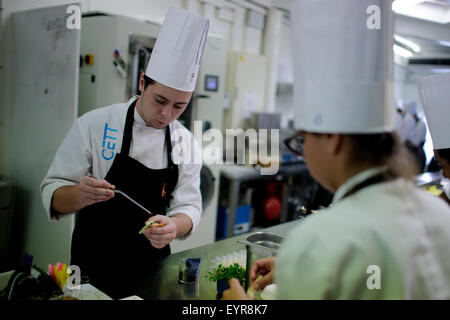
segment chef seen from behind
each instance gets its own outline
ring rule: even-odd
[[[392,2],[388,0],[303,0],[294,3],[291,12],[293,30],[295,119],[294,125],[298,133],[286,142],[292,150],[302,155],[312,176],[323,186],[334,194],[332,205],[299,222],[283,242],[277,257],[256,262],[249,271],[252,286],[261,291],[268,283],[275,283],[277,299],[450,299],[450,208],[443,200],[416,187],[412,179],[419,171],[412,157],[398,141],[394,131],[394,103],[392,85],[393,55],[393,25]],[[369,29],[366,24],[367,8],[374,5],[381,9],[382,25],[381,29]],[[225,299],[244,299],[248,297],[236,279],[231,279],[229,289],[222,294]]]
[[[75,123],[59,148],[48,172],[41,185],[41,192],[44,206],[50,219],[55,221],[78,211],[74,232],[72,236],[71,264],[79,266],[82,274],[90,278],[91,283],[114,298],[124,294],[123,289],[131,281],[130,276],[142,270],[148,272],[157,264],[158,260],[170,254],[170,243],[176,238],[184,239],[195,229],[201,218],[200,170],[201,164],[191,163],[176,163],[172,151],[181,138],[192,138],[192,134],[176,120],[187,107],[194,89],[209,27],[209,20],[184,10],[171,7],[166,16],[156,42],[145,73],[140,75],[139,82],[140,96],[135,96],[125,103],[120,103],[96,109],[80,117]],[[114,190],[120,190],[148,209],[154,216],[145,211]],[[142,227],[151,221],[157,223],[157,227],[150,228],[140,234]],[[184,144],[193,147],[180,150],[185,153],[195,152],[198,145]]]

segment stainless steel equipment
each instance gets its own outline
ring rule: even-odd
[[[131,60],[128,71],[129,76],[127,82],[127,92],[130,97],[134,95],[140,95],[139,84],[139,77],[141,72],[145,73],[147,66],[149,60],[154,46],[156,42],[156,37],[151,37],[140,35],[131,34],[129,41],[129,52]]]
[[[243,240],[239,240],[237,241],[246,245],[246,269],[247,273],[246,278],[246,290],[248,289],[249,281],[249,271],[253,263],[257,260],[264,258],[272,257],[276,256],[277,252],[280,247],[282,242],[285,238],[278,235],[265,232],[257,232],[247,237]]]

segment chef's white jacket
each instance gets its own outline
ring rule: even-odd
[[[78,118],[56,153],[47,175],[41,184],[41,192],[44,206],[50,219],[58,220],[50,211],[53,192],[63,186],[78,184],[82,177],[91,172],[96,178],[104,179],[111,166],[115,156],[121,149],[122,140],[128,106],[138,97],[134,97],[126,103],[121,103],[93,110]],[[177,121],[173,121],[170,125],[173,153],[172,157],[175,164],[178,164],[179,175],[167,215],[170,216],[176,213],[183,213],[189,216],[192,221],[194,231],[200,220],[202,209],[202,203],[200,189],[200,179],[201,161],[188,161],[178,163],[183,159],[188,159],[186,155],[194,155],[194,150],[199,153],[199,147],[197,142],[189,131]],[[167,146],[165,142],[165,129],[157,129],[146,126],[144,121],[135,109],[134,115],[133,134],[129,156],[140,162],[151,169],[161,169],[167,167]]]
[[[408,129],[407,136],[406,140],[409,140],[415,147],[419,147],[425,140],[426,136],[426,125],[423,120],[418,120],[416,123],[415,119],[410,116],[412,118],[407,120],[411,123],[407,124]]]
[[[415,134],[416,122],[416,121],[413,115],[407,112],[403,115],[403,117],[405,140],[409,140],[412,144],[413,143]]]
[[[403,116],[397,112],[396,111],[394,121],[395,119],[395,130],[401,141],[403,142],[406,140],[407,136],[406,129],[404,121]]]
[[[421,120],[419,120],[416,125],[413,136],[413,140],[412,142],[414,146],[418,147],[422,145],[422,143],[424,143],[426,139],[426,135],[427,131],[425,122]]]
[[[444,201],[419,189],[410,181],[399,179],[369,186],[343,199],[343,195],[360,182],[380,172],[380,168],[362,172],[350,179],[339,188],[333,199],[332,206],[308,217],[295,227],[284,242],[278,256],[276,263],[275,281],[278,287],[278,298],[283,299],[450,299],[450,208]]]

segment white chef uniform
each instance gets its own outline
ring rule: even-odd
[[[375,167],[357,174],[341,185],[334,196],[332,206],[306,218],[288,235],[278,255],[275,271],[275,282],[278,286],[278,298],[283,299],[385,299],[450,298],[450,209],[443,201],[416,188],[413,183],[400,178],[368,185],[348,195],[351,190],[386,171],[386,167]],[[292,10],[294,55],[296,59],[295,77],[297,92],[295,129],[316,132],[351,133],[379,133],[393,130],[392,67],[392,15],[391,2],[387,0],[336,1],[328,0],[303,0],[294,4]],[[374,5],[381,9],[384,24],[378,31],[366,28],[366,9]],[[334,52],[330,60],[320,60],[320,54],[328,45],[328,52]],[[319,80],[322,76],[328,80],[322,88]],[[321,88],[311,92],[304,88],[315,86]],[[329,103],[313,104],[308,101],[326,101]],[[356,71],[349,76],[344,74],[344,70]]]
[[[309,217],[297,226],[288,236],[278,256],[275,281],[278,286],[278,298],[283,299],[450,299],[450,252],[448,245],[450,238],[450,211],[447,204],[436,197],[418,189],[411,182],[401,179],[369,186],[341,201],[340,196],[362,180],[377,173],[377,168],[360,173],[349,180],[336,191],[331,207]],[[371,266],[376,266],[380,272],[380,289],[371,287]]]
[[[51,220],[57,220],[50,213],[51,200],[54,191],[60,187],[67,185],[75,185],[92,170],[92,174],[98,178],[104,178],[112,165],[115,153],[119,152],[121,148],[125,119],[128,107],[136,98],[135,96],[126,103],[121,103],[93,110],[85,114],[77,120],[57,152],[46,177],[41,184],[41,190],[44,206]],[[133,138],[129,156],[152,169],[161,169],[167,167],[167,154],[165,140],[165,129],[155,129],[147,126],[135,109],[134,113]],[[179,177],[167,215],[172,215],[176,213],[185,213],[192,219],[193,231],[200,221],[202,210],[200,188],[200,174],[201,164],[181,164],[179,166]],[[169,125],[172,134],[173,148],[180,142],[177,136],[192,137],[191,133],[176,120]],[[189,143],[183,143],[178,147],[187,153],[198,152],[198,144],[192,143],[192,150]]]
[[[425,142],[426,138],[426,133],[427,131],[425,122],[423,120],[419,119],[416,124],[415,128],[414,129],[414,133],[412,139],[413,139],[412,142],[415,147],[421,147],[424,142]]]
[[[122,140],[127,110],[136,97],[125,103],[120,103],[94,110],[84,115],[77,120],[57,152],[47,175],[41,185],[41,190],[44,206],[50,219],[57,219],[51,213],[51,204],[53,192],[60,187],[67,185],[76,185],[82,177],[91,172],[96,178],[104,178],[111,167],[115,156],[121,149]],[[191,12],[171,6],[167,13],[151,55],[145,74],[154,80],[171,88],[188,92],[194,90],[209,28],[209,20]],[[194,231],[200,220],[202,209],[201,205],[200,176],[201,163],[191,161],[179,163],[180,158],[187,159],[187,155],[199,154],[198,145],[190,132],[177,121],[169,123],[173,150],[172,159],[178,166],[178,182],[173,192],[169,210],[166,214],[170,216],[176,213],[184,213],[191,218]],[[132,144],[129,156],[151,169],[167,168],[167,147],[165,139],[165,129],[160,130],[146,126],[144,121],[134,109],[134,118],[132,134]],[[198,155],[190,158],[198,160]],[[180,141],[180,136],[187,140]],[[183,158],[179,153],[184,153]]]
[[[407,140],[416,147],[420,147],[425,141],[426,133],[426,126],[424,122],[419,118],[416,122],[415,116],[417,116],[417,109],[415,101],[411,101],[404,104],[404,111],[403,120],[405,132],[405,140]]]

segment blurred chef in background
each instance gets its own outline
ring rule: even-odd
[[[80,266],[82,275],[88,276],[94,285],[114,298],[125,294],[122,290],[123,285],[142,272],[149,272],[159,259],[170,254],[170,243],[173,239],[186,237],[199,223],[201,216],[200,172],[201,164],[190,163],[174,164],[172,152],[173,137],[175,132],[182,132],[185,137],[193,137],[176,119],[183,113],[192,97],[209,27],[209,20],[179,8],[171,7],[166,16],[156,42],[145,74],[140,75],[139,86],[142,95],[131,98],[127,103],[119,103],[89,112],[77,120],[57,152],[49,170],[41,185],[43,202],[50,219],[55,220],[79,211],[72,239],[71,264]],[[113,190],[121,190],[152,212],[152,216]],[[147,229],[142,236],[139,232],[146,222],[154,221],[160,227]],[[182,150],[188,154],[194,150]]]
[[[283,243],[276,259],[266,259],[255,263],[250,270],[252,284],[258,291],[273,281],[277,286],[277,298],[282,299],[450,299],[450,209],[444,201],[417,188],[411,179],[418,171],[394,133],[394,100],[392,95],[393,43],[393,25],[392,2],[388,0],[303,0],[294,3],[291,12],[293,30],[295,115],[296,135],[290,140],[291,148],[302,154],[312,176],[322,185],[334,194],[332,205],[301,221],[289,234]],[[248,298],[236,279],[231,279],[229,289],[222,295],[226,299]],[[379,8],[380,28],[369,28],[373,7]]]
[[[405,102],[401,102],[397,104],[395,116],[395,131],[401,142],[405,144],[407,148],[415,158],[420,172],[423,172],[426,166],[426,156],[423,147],[425,143],[427,130],[425,122],[418,117],[415,101]]]
[[[397,103],[395,117],[394,121],[395,125],[395,131],[400,141],[403,142],[406,140],[407,135],[405,125],[403,118],[404,112],[402,104]]]
[[[426,156],[423,148],[425,141],[427,131],[425,122],[418,117],[417,112],[416,101],[411,101],[404,104],[403,109],[403,124],[405,132],[405,144],[408,149],[414,156],[416,160],[419,167],[420,172],[424,171],[426,164]]]
[[[430,76],[419,80],[418,85],[420,95],[432,138],[435,158],[437,162],[443,170],[443,176],[448,180],[441,195],[441,197],[450,205],[450,184],[448,181],[450,179],[450,96],[450,73]]]

